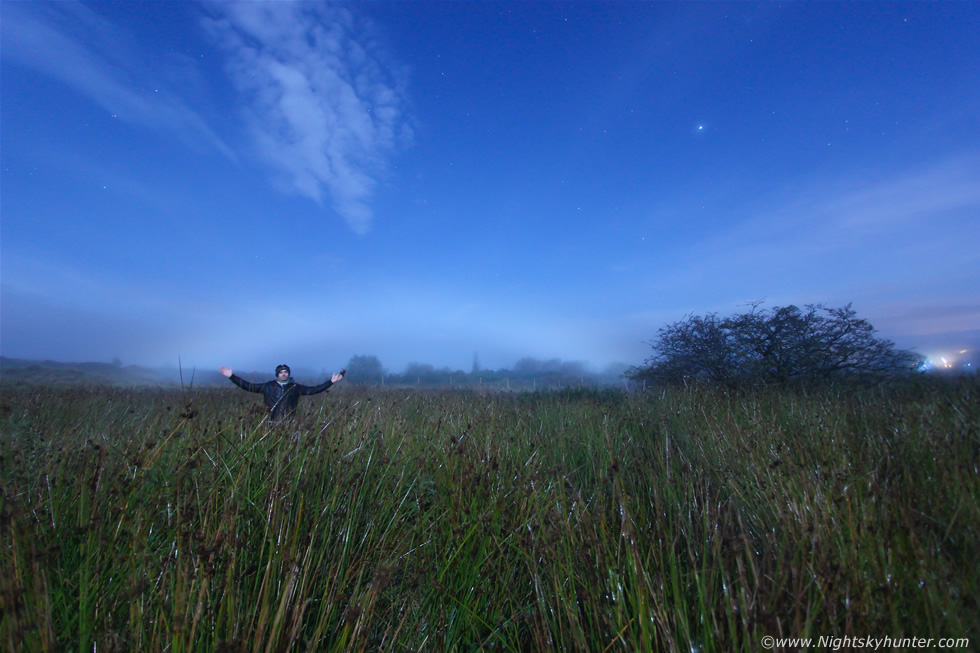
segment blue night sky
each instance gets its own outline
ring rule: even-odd
[[[2,10],[2,354],[7,357],[130,363],[263,370],[282,362],[318,370],[339,370],[354,354],[374,354],[394,373],[413,361],[469,370],[476,353],[483,368],[508,367],[524,356],[588,362],[593,368],[642,362],[659,327],[693,313],[732,313],[759,299],[771,305],[848,302],[896,344],[935,356],[980,346],[980,3],[800,2],[375,2],[332,4],[313,2],[4,2]]]

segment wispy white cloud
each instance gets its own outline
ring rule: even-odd
[[[942,161],[910,166],[903,171],[866,180],[852,173],[829,179],[806,181],[795,188],[733,207],[731,226],[714,231],[685,249],[667,254],[665,274],[659,278],[656,287],[672,294],[676,288],[697,288],[703,300],[705,287],[715,288],[714,294],[721,301],[764,299],[790,301],[836,301],[841,296],[858,294],[905,281],[940,287],[953,278],[961,279],[964,265],[977,266],[976,244],[980,239],[980,229],[975,218],[980,208],[980,187],[975,182],[980,174],[980,158],[958,155]]]
[[[156,60],[148,61],[141,54],[134,36],[122,28],[107,21],[81,3],[67,2],[3,3],[3,59],[5,63],[14,62],[37,73],[56,79],[79,92],[120,120],[173,135],[192,147],[205,142],[233,161],[236,157],[232,150],[210,127],[200,113],[189,105],[180,89],[167,82],[166,65]]]
[[[247,126],[259,154],[278,172],[281,187],[321,203],[326,195],[330,205],[356,233],[367,233],[372,223],[371,197],[385,170],[389,156],[412,136],[400,76],[372,35],[372,28],[347,8],[325,3],[287,2],[238,2],[212,4],[215,14],[204,23],[227,54],[227,70],[240,95]]]
[[[413,138],[404,90],[404,74],[380,46],[370,24],[360,19],[348,8],[321,2],[219,2],[208,6],[213,12],[201,23],[225,54],[229,80],[238,93],[239,108],[254,152],[278,174],[275,180],[280,189],[329,205],[356,233],[367,233],[372,223],[371,199],[393,153]],[[79,2],[10,2],[3,7],[3,61],[60,81],[120,120],[175,137],[190,147],[208,146],[235,162],[239,153],[219,135],[199,105],[208,95],[198,63],[182,54],[148,52],[132,32]]]
[[[912,303],[886,305],[881,308],[882,322],[888,325],[892,330],[899,331],[906,336],[925,336],[955,332],[975,332],[980,330],[980,302],[955,305],[942,304],[926,300]]]
[[[772,236],[790,243],[798,243],[806,237],[816,237],[817,250],[825,252],[845,248],[853,244],[870,244],[895,234],[904,234],[924,227],[936,229],[966,222],[963,212],[980,209],[980,187],[975,183],[980,171],[980,159],[974,156],[954,156],[945,160],[911,166],[900,173],[863,180],[860,175],[849,174],[835,179],[815,180],[796,190],[788,197],[770,199],[775,205],[762,209],[741,227],[742,235]]]

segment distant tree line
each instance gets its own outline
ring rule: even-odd
[[[502,389],[545,389],[576,386],[619,385],[623,383],[626,366],[612,366],[598,373],[589,370],[585,363],[558,359],[521,358],[512,368],[490,369],[481,369],[475,359],[470,371],[445,367],[438,368],[430,364],[412,361],[400,372],[388,372],[376,355],[354,355],[347,364],[347,381],[354,385],[376,385],[444,387],[498,387]]]
[[[700,382],[731,388],[768,384],[785,385],[797,381],[822,382],[845,379],[866,379],[877,380],[893,375],[910,373],[921,367],[924,358],[915,353],[897,349],[891,341],[877,337],[871,323],[858,317],[850,304],[838,309],[817,305],[775,307],[765,309],[755,302],[749,311],[723,318],[715,314],[693,315],[660,329],[651,345],[654,353],[644,364],[630,369],[626,375],[633,380],[657,384],[673,384]]]

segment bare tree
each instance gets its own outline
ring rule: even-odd
[[[849,377],[879,377],[910,371],[918,367],[922,359],[915,353],[896,349],[893,342],[875,336],[875,330],[867,320],[859,318],[850,304],[840,308],[829,308],[822,305],[790,306],[762,310],[756,302],[748,312],[725,318],[713,314],[689,317],[660,329],[652,345],[655,354],[641,366],[632,368],[628,374],[633,379],[669,383],[693,379],[730,387],[767,383],[784,384],[797,380],[828,380]]]

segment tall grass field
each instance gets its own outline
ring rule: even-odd
[[[296,421],[270,428],[259,397],[233,389],[155,390],[3,387],[0,411],[0,641],[11,651],[640,651],[749,651],[807,648],[781,638],[812,638],[845,646],[865,637],[957,639],[960,650],[980,644],[980,383],[973,377],[868,388],[723,393],[704,389],[627,393],[588,390],[514,394],[339,387],[328,394],[302,398]]]

